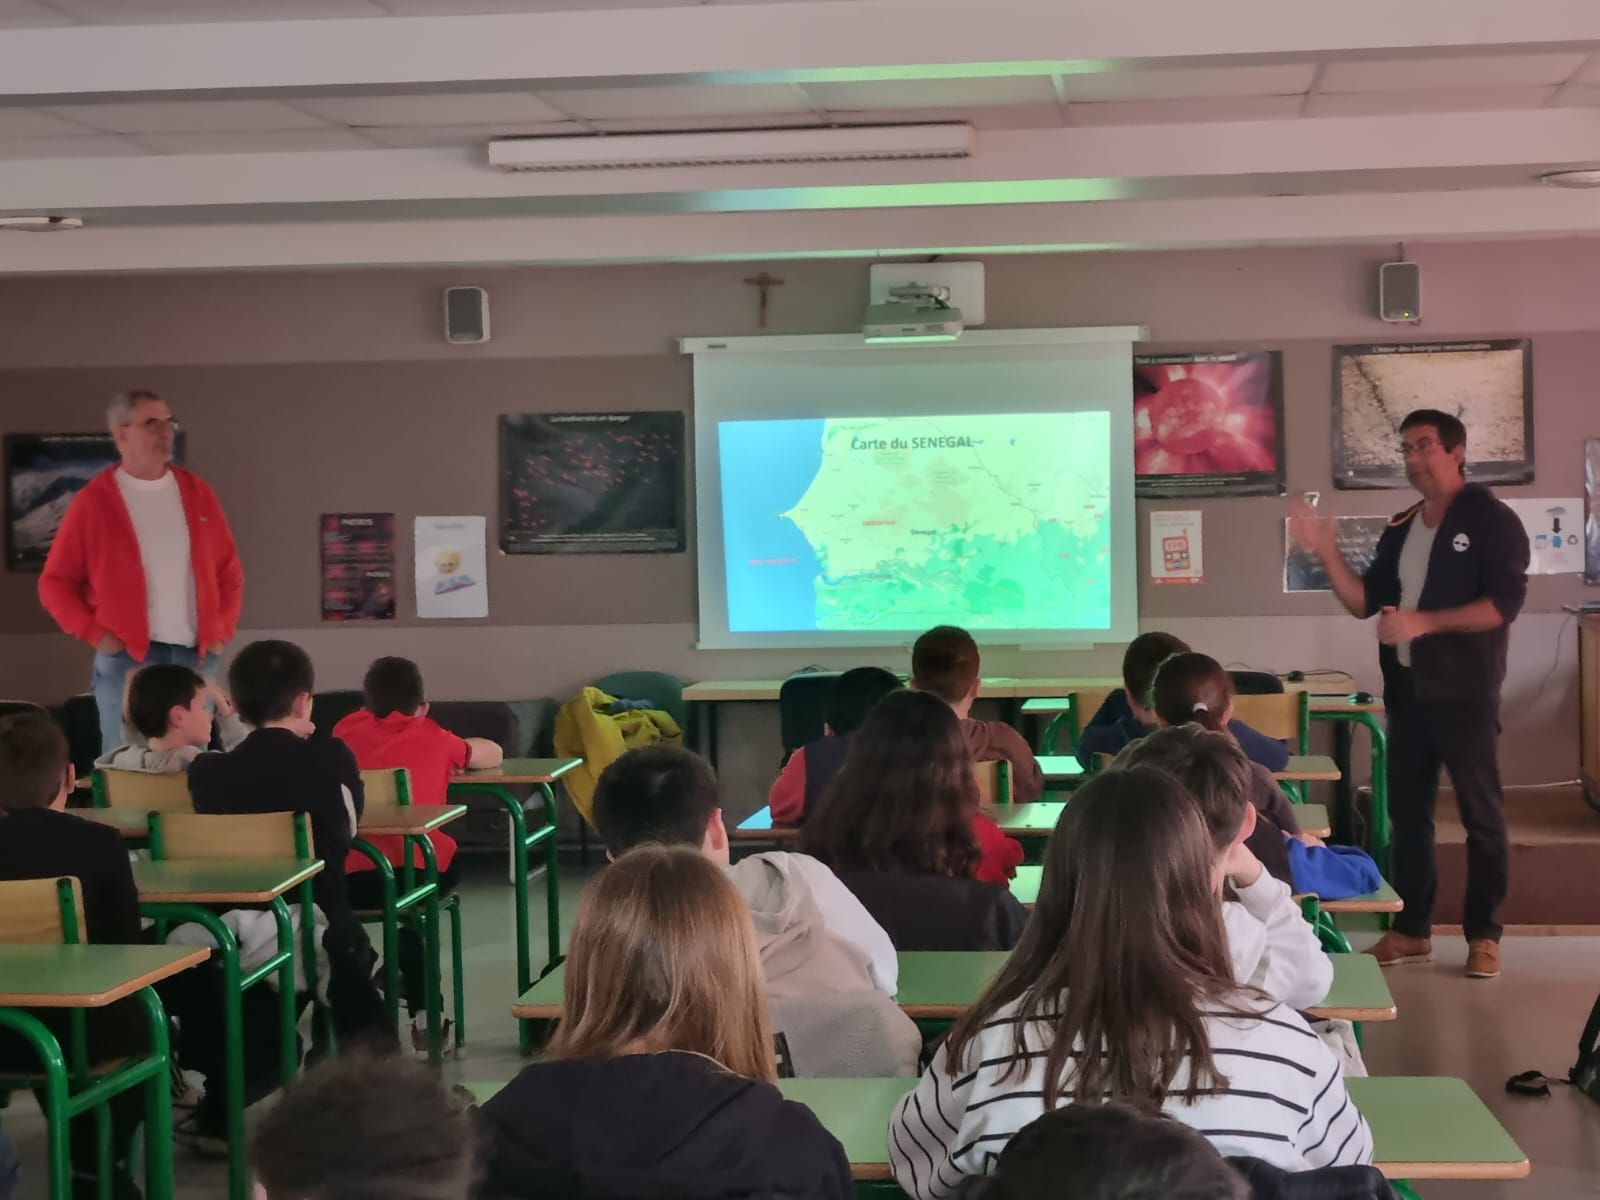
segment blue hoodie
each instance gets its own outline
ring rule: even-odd
[[[1111,692],[1081,734],[1076,752],[1079,762],[1087,769],[1092,766],[1095,755],[1102,753],[1115,755],[1127,745],[1153,731],[1134,718],[1125,690],[1120,688]],[[1229,731],[1249,758],[1274,773],[1286,769],[1290,755],[1288,746],[1283,742],[1260,733],[1237,719],[1229,723]]]

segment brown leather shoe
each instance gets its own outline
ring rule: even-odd
[[[1376,958],[1382,967],[1411,963],[1428,962],[1431,957],[1431,939],[1417,938],[1391,931],[1386,933],[1367,952]]]
[[[1499,945],[1495,940],[1485,939],[1471,939],[1468,944],[1469,950],[1465,971],[1466,976],[1470,978],[1496,978],[1500,973],[1501,969]]]

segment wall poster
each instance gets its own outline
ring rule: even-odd
[[[1141,498],[1173,498],[1207,496],[1276,495],[1284,493],[1284,422],[1281,353],[1274,351],[1169,354],[1134,357],[1135,450],[1136,495]]]
[[[4,436],[6,546],[7,566],[14,571],[41,570],[61,520],[75,495],[101,470],[121,461],[110,432],[62,434],[8,434]],[[185,453],[185,434],[178,433],[174,448],[174,462],[182,464]]]
[[[1393,518],[1386,516],[1340,516],[1335,518],[1337,543],[1347,562],[1358,575],[1363,574],[1372,561],[1380,537]],[[1284,532],[1285,557],[1283,589],[1285,593],[1328,592],[1332,590],[1327,574],[1317,559],[1297,546],[1289,535],[1289,523],[1286,517]]]
[[[1333,482],[1340,489],[1406,488],[1398,427],[1406,415],[1415,409],[1432,408],[1460,418],[1467,430],[1467,477],[1475,482],[1526,483],[1534,479],[1531,344],[1526,338],[1472,342],[1350,345],[1333,347]]]
[[[1600,584],[1600,437],[1585,441],[1586,541],[1585,570],[1585,583]]]
[[[414,559],[417,613],[420,618],[483,618],[488,616],[486,532],[486,518],[482,516],[433,516],[414,518],[415,555]]]
[[[396,613],[395,552],[395,515],[391,513],[364,513],[360,514],[322,514],[320,518],[321,556],[321,619],[325,621],[393,621]]]
[[[500,545],[503,552],[518,554],[568,553],[679,552],[686,547],[684,421],[680,412],[502,415],[499,428],[501,480]]]
[[[1197,585],[1204,584],[1202,518],[1201,510],[1153,511],[1149,514],[1150,581],[1156,585]]]

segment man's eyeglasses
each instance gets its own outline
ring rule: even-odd
[[[1413,442],[1402,442],[1399,448],[1403,459],[1424,456],[1437,447],[1439,443],[1433,438],[1425,437]]]
[[[175,418],[150,417],[142,421],[128,423],[128,427],[137,429],[147,432],[156,432],[164,428],[175,434],[181,430],[181,423]]]

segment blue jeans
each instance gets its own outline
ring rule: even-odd
[[[215,674],[220,658],[213,653],[202,657],[196,647],[153,642],[144,661],[139,663],[125,650],[109,655],[96,652],[93,665],[92,688],[98,711],[101,735],[101,754],[107,753],[124,743],[123,728],[123,693],[127,676],[142,666],[156,664],[175,664],[189,666],[208,676]]]

